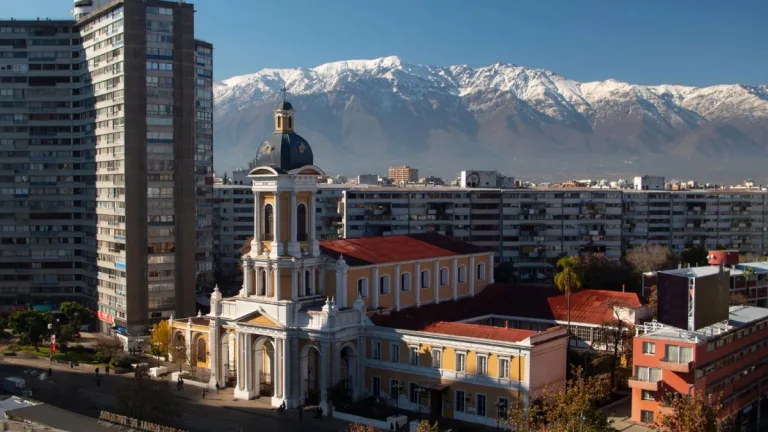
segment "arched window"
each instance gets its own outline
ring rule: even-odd
[[[207,362],[206,361],[206,343],[204,339],[203,338],[199,338],[197,342],[197,361],[201,363]]]
[[[282,128],[282,117],[277,117],[277,127],[278,129]]]
[[[273,225],[274,227],[274,215],[273,208],[271,204],[266,204],[263,211],[264,215],[263,219],[264,227],[264,240],[270,241],[274,240]]]
[[[364,298],[368,296],[368,279],[366,278],[359,278],[357,282],[357,288],[358,294],[359,296]]]
[[[297,207],[297,241],[307,241],[307,208],[304,203],[300,203]]]
[[[449,277],[448,268],[444,267],[440,269],[440,286],[444,286],[448,285],[449,281]]]
[[[477,266],[477,279],[480,280],[485,280],[486,276],[485,272],[486,268],[485,263],[479,263]]]
[[[310,270],[306,270],[304,273],[304,286],[305,296],[309,296],[312,294],[311,291],[311,276],[312,274]]]
[[[411,289],[411,282],[410,273],[406,272],[401,274],[400,279],[401,277],[401,291],[410,291]]]
[[[466,266],[463,265],[458,267],[458,282],[462,283],[466,282],[467,278],[466,271]]]
[[[382,295],[386,295],[390,294],[390,276],[388,275],[383,275],[380,277],[379,284],[379,293]]]
[[[421,271],[420,280],[420,286],[422,289],[431,287],[430,286],[430,271],[428,270],[423,270]]]
[[[292,121],[292,116],[288,116],[288,129],[292,129],[293,128]]]
[[[258,294],[259,295],[264,296],[266,295],[267,285],[266,271],[262,270],[258,270],[259,285]]]

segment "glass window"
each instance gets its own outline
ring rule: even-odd
[[[641,421],[645,423],[653,423],[654,421],[654,415],[653,411],[641,410]]]
[[[357,288],[358,296],[364,298],[368,296],[368,279],[366,278],[360,278],[357,282]]]
[[[391,379],[390,382],[390,399],[395,400],[395,401],[399,399],[399,394],[400,390],[399,385],[399,381],[395,379]]]
[[[390,276],[388,275],[384,275],[380,277],[379,284],[379,290],[381,295],[386,295],[390,293]]]
[[[486,267],[484,263],[481,263],[477,265],[477,279],[480,280],[485,280],[486,276],[485,271],[486,271]]]
[[[399,362],[400,360],[400,347],[399,343],[391,343],[391,348],[390,346],[391,351],[390,360],[393,362]]]
[[[458,390],[455,393],[455,411],[458,412],[464,412],[465,410],[465,395],[464,391]]]
[[[509,378],[509,360],[507,359],[501,358],[503,359],[499,359],[499,377],[502,378]]]
[[[380,359],[381,357],[381,342],[377,341],[375,341],[374,343],[373,341],[372,354],[372,358],[375,359]]]
[[[441,368],[442,366],[442,350],[433,349],[432,352],[432,367],[437,368]]]
[[[476,397],[476,415],[481,416],[486,416],[486,396],[482,394],[477,394]]]
[[[508,418],[509,406],[509,398],[499,397],[498,400],[497,407],[498,413],[497,413],[499,418],[503,420],[507,420]]]
[[[409,347],[409,360],[410,364],[414,365],[418,365],[418,347]]]
[[[409,383],[409,402],[412,403],[419,403],[418,398],[419,394],[418,387],[416,383]]]
[[[642,390],[642,400],[655,400],[655,392],[647,390]]]
[[[479,355],[477,357],[477,374],[482,375],[487,375],[488,370],[487,369],[487,363],[488,359],[487,356],[483,356]]]
[[[651,342],[643,342],[642,346],[643,352],[643,354],[650,355],[655,355],[655,343]]]
[[[409,291],[411,290],[411,286],[410,273],[405,273],[401,274],[401,291]]]
[[[465,365],[466,355],[463,353],[456,353],[456,371],[459,372],[464,372],[465,370]]]
[[[430,271],[428,270],[424,270],[422,271],[421,272],[421,288],[429,288],[430,286]]]
[[[440,269],[440,286],[444,286],[448,285],[448,278],[449,280],[448,272],[448,268],[444,268],[446,267]]]
[[[465,282],[466,282],[466,266],[462,266],[464,265],[458,267],[458,282],[462,283]]]

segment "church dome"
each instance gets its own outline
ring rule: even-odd
[[[254,164],[256,166],[268,166],[280,172],[285,173],[295,169],[314,164],[312,150],[308,142],[301,136],[293,132],[280,132],[276,131],[259,146]]]
[[[284,100],[280,102],[279,102],[276,108],[275,109],[279,111],[286,111],[293,110],[291,103]]]

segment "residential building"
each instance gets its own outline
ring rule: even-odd
[[[419,181],[418,168],[412,168],[409,166],[402,166],[400,167],[390,167],[388,170],[388,178],[395,184],[411,183],[415,183]]]
[[[641,176],[634,177],[634,190],[665,190],[665,178],[661,176],[654,176],[645,175]]]
[[[768,309],[745,306],[730,306],[727,322],[717,323],[695,331],[691,331],[667,326],[654,322],[636,327],[637,334],[633,343],[633,358],[634,376],[628,381],[632,391],[632,404],[631,417],[633,421],[648,423],[658,422],[662,416],[671,412],[670,401],[674,395],[698,395],[719,397],[725,408],[724,416],[731,417],[746,430],[755,430],[760,412],[765,413],[768,406],[764,396],[768,388]]]
[[[74,298],[97,308],[102,331],[140,334],[160,318],[193,312],[196,278],[209,281],[212,268],[212,212],[203,205],[211,198],[212,134],[212,52],[211,45],[194,39],[194,5],[162,0],[76,0],[72,21],[0,21],[0,49],[5,67],[0,72],[3,83],[0,111],[12,110],[11,126],[3,126],[1,140],[8,154],[6,173],[14,172],[12,194],[6,199],[28,216],[5,217],[3,233],[26,232],[22,235],[9,236],[20,268],[29,267],[23,275],[13,277],[18,296],[5,302],[48,303],[55,308],[62,300]]]
[[[186,345],[199,367],[210,369],[210,388],[233,386],[236,398],[248,400],[260,394],[274,406],[296,407],[304,403],[317,404],[328,414],[328,389],[339,386],[354,400],[374,395],[406,409],[493,426],[513,402],[527,403],[541,391],[566,384],[567,331],[559,326],[542,331],[499,328],[470,323],[413,321],[400,325],[409,312],[431,305],[453,308],[460,302],[470,302],[494,282],[493,253],[467,242],[432,233],[320,241],[317,237],[316,219],[319,189],[316,179],[324,173],[315,164],[310,144],[294,131],[294,109],[284,100],[275,109],[275,133],[260,145],[250,176],[254,207],[251,236],[242,247],[243,288],[233,297],[225,299],[217,287],[211,296],[209,314],[171,320],[174,343]]]
[[[357,184],[360,185],[378,185],[379,183],[379,178],[377,174],[362,174],[357,176]]]
[[[469,171],[461,171],[459,179],[458,186],[462,188],[502,188],[500,189],[514,188],[515,184],[514,177],[510,177],[502,175],[496,171],[488,171],[473,170]]]

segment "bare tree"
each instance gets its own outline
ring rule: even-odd
[[[136,372],[135,379],[117,389],[117,397],[121,413],[129,417],[167,425],[169,419],[181,417],[181,407],[177,398],[173,395],[169,381],[164,379],[156,380],[151,379],[143,368]]]
[[[598,335],[595,347],[600,354],[593,360],[593,364],[598,364],[603,362],[607,362],[610,370],[610,387],[612,390],[616,388],[616,373],[622,363],[622,358],[626,364],[631,364],[634,329],[632,325],[624,322],[621,318],[618,307],[613,306],[614,314],[614,319],[605,322],[597,329]]]
[[[673,259],[672,255],[667,247],[659,245],[641,245],[633,248],[625,255],[625,260],[637,273],[644,273],[654,271],[663,270],[673,265]]]
[[[189,368],[191,376],[194,377],[196,372],[198,357],[198,349],[196,344],[190,344],[188,354],[186,349],[185,351],[186,363]]]

